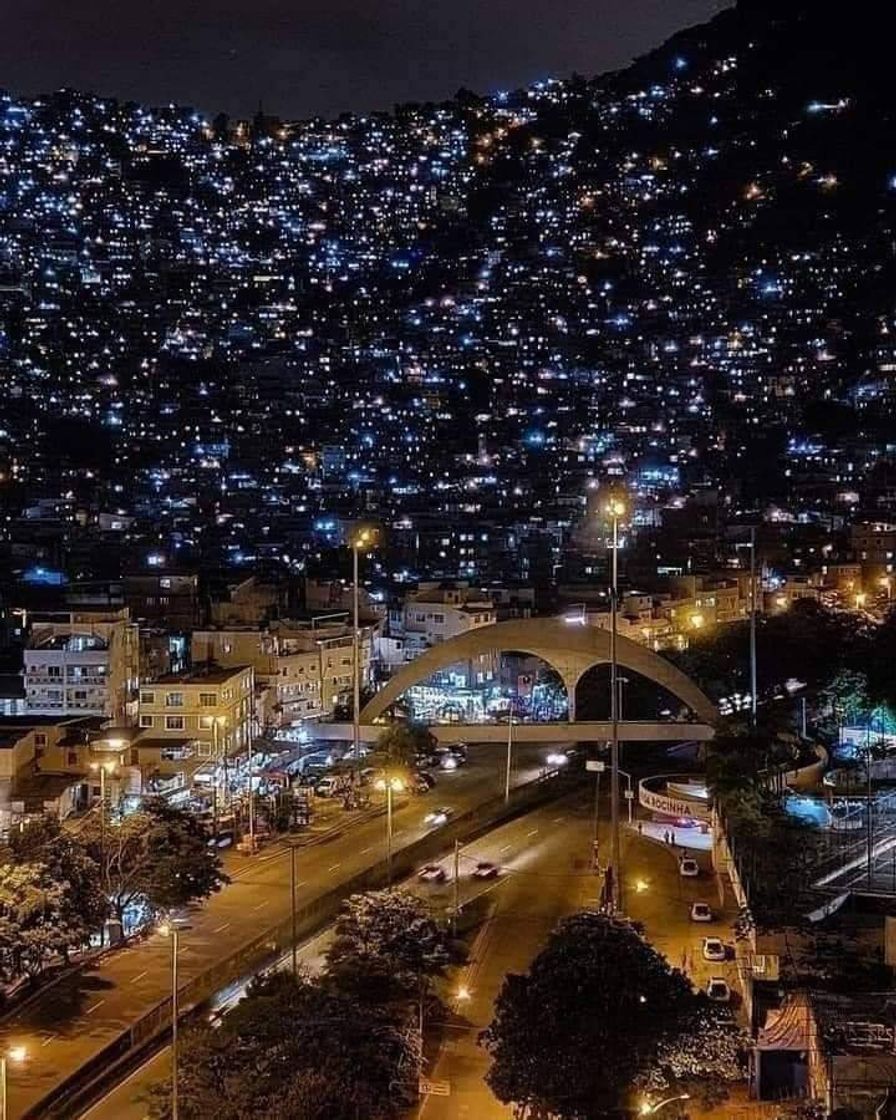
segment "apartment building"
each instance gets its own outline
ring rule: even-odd
[[[336,707],[351,698],[353,689],[353,648],[352,629],[343,616],[333,618],[273,621],[266,626],[222,626],[195,631],[192,636],[191,655],[194,664],[211,663],[221,666],[252,665],[257,683],[265,693],[262,720],[265,726],[276,727],[288,726],[300,720],[332,715]],[[360,627],[359,655],[361,685],[366,688],[370,681],[375,625],[365,624]]]
[[[121,724],[132,722],[136,714],[135,696],[139,677],[139,651],[138,630],[126,608],[115,612],[77,611],[34,616],[30,619],[31,633],[24,654],[25,707],[28,715],[81,716],[101,716]]]
[[[198,756],[211,757],[216,740],[219,754],[233,754],[245,749],[253,732],[254,712],[254,669],[247,665],[228,667],[212,666],[195,669],[189,672],[165,675],[140,686],[138,723],[142,733],[139,745],[145,745],[147,741],[165,740],[195,743]]]

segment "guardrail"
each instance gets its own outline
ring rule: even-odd
[[[172,1003],[170,996],[156,1005],[22,1114],[21,1120],[70,1120],[118,1080],[122,1069],[171,1029]],[[445,826],[392,853],[393,878],[405,877],[419,864],[436,858],[457,840],[466,843],[493,828],[570,789],[585,779],[580,771],[552,771],[512,791],[509,803],[498,796],[456,817]],[[292,947],[293,920],[291,914],[268,930],[246,941],[244,945],[182,986],[178,992],[181,1014],[204,1003],[223,988],[270,963]],[[335,918],[344,900],[351,894],[385,886],[388,868],[385,859],[297,908],[295,926],[298,940],[306,940]]]

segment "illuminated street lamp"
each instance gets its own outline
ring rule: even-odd
[[[399,777],[377,779],[375,788],[386,793],[387,817],[386,839],[387,843],[387,887],[391,890],[392,882],[392,846],[393,824],[393,793],[403,791],[405,787],[404,781]]]
[[[117,763],[111,760],[92,762],[90,766],[91,770],[99,773],[100,781],[100,845],[101,865],[104,882],[107,878],[106,842],[106,816],[107,810],[106,787],[106,776],[114,772]]]
[[[13,1046],[4,1052],[0,1052],[0,1120],[7,1120],[8,1114],[7,1085],[7,1069],[8,1063],[21,1064],[27,1059],[27,1052],[24,1046]]]
[[[175,921],[170,919],[159,925],[159,931],[163,936],[171,938],[171,1003],[172,1037],[171,1120],[178,1120],[178,1022],[179,1018],[178,977],[179,928]],[[189,926],[182,926],[183,929],[189,929]]]
[[[611,678],[610,682],[612,735],[611,744],[611,833],[612,901],[614,909],[621,909],[623,901],[622,896],[621,854],[619,808],[619,738],[617,634],[618,592],[618,531],[619,519],[626,514],[625,504],[618,498],[612,498],[605,509],[612,522],[611,605],[611,630],[610,655]]]
[[[213,812],[213,828],[216,844],[219,830],[218,822],[219,788],[219,781],[218,774],[221,757],[219,734],[219,727],[226,726],[227,720],[225,716],[213,716],[212,721],[213,745],[213,784],[212,788],[213,802],[212,808]],[[227,786],[226,775],[226,742],[225,745],[224,761],[225,771],[225,791]]]
[[[360,639],[359,616],[359,555],[362,550],[366,550],[373,546],[376,532],[368,527],[359,531],[351,542],[353,557],[353,755],[359,775],[361,766],[359,709],[360,705]]]
[[[684,1093],[674,1096],[672,1096],[652,1105],[648,1101],[641,1104],[640,1111],[640,1115],[645,1116],[654,1115],[668,1105],[678,1101],[690,1100],[690,1094]]]

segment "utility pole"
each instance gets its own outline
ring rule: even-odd
[[[358,778],[361,770],[359,709],[360,705],[360,649],[359,626],[359,555],[360,541],[357,537],[352,543],[353,563],[353,680],[353,754]]]
[[[758,704],[757,683],[756,607],[756,529],[752,526],[750,538],[750,662],[751,684],[751,725],[755,729],[757,721],[757,708]]]
[[[460,907],[459,896],[459,863],[460,841],[456,839],[454,845],[453,887],[453,916],[454,932],[456,937]]]
[[[509,802],[511,787],[512,751],[513,721],[513,698],[511,697],[509,712],[505,780],[505,789],[504,794],[505,804]]]
[[[291,930],[292,952],[292,969],[293,977],[297,978],[298,973],[297,936],[297,873],[296,862],[297,844],[291,843]]]
[[[212,790],[213,832],[216,846],[218,841],[219,824],[218,801],[218,778],[219,756],[219,739],[218,722],[217,717],[212,717],[213,745],[213,779]]]
[[[618,519],[625,513],[625,507],[617,498],[610,501],[609,511],[612,519],[612,553],[610,605],[611,609],[611,631],[610,635],[611,677],[610,686],[612,737],[611,742],[611,829],[612,905],[614,910],[621,910],[623,906],[623,895],[621,865],[621,849],[619,807],[619,738],[617,636],[618,592]]]

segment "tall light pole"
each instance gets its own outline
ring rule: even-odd
[[[296,857],[298,848],[298,844],[292,843],[290,847],[291,859],[291,874],[290,878],[291,898],[291,930],[292,952],[292,969],[293,977],[297,979],[298,971],[297,921],[297,876]]]
[[[360,738],[360,635],[359,612],[359,556],[361,549],[369,547],[373,541],[373,532],[369,529],[362,529],[352,540],[353,568],[353,755],[358,775],[361,769]]]
[[[513,703],[511,699],[508,722],[508,733],[506,755],[505,784],[504,796],[505,804],[509,803],[511,787],[512,757],[513,731]]]
[[[756,529],[752,526],[750,538],[750,662],[751,684],[751,724],[755,728],[757,720],[757,708],[758,704],[757,685],[756,605]]]
[[[248,801],[249,847],[250,854],[254,854],[255,848],[254,794],[253,785],[253,766],[254,758],[252,737],[250,732],[247,737],[247,779]]]
[[[174,921],[167,921],[159,928],[163,935],[171,938],[171,997],[172,1019],[172,1037],[171,1120],[178,1120],[179,1067],[178,1062],[178,1029],[179,1011],[178,988],[179,983],[178,973],[179,930]]]
[[[610,502],[607,509],[612,521],[612,550],[610,606],[611,620],[610,649],[611,673],[610,687],[612,736],[611,743],[611,832],[612,902],[614,910],[621,910],[623,903],[619,806],[619,737],[617,635],[618,593],[618,530],[619,520],[625,513],[625,504],[615,497]]]
[[[5,1052],[0,1052],[0,1120],[8,1120],[8,1098],[7,1085],[8,1063],[20,1064],[26,1060],[28,1051],[23,1047],[17,1046],[9,1049]]]
[[[107,885],[108,873],[108,867],[106,853],[106,816],[107,812],[106,779],[107,773],[111,773],[115,768],[115,763],[108,760],[100,762],[94,762],[90,764],[92,770],[98,771],[100,780],[100,847],[101,869],[104,885]]]
[[[387,873],[387,888],[391,891],[392,883],[392,848],[393,826],[393,792],[401,792],[404,788],[404,781],[396,776],[377,780],[376,785],[377,790],[384,790],[386,794],[387,822],[386,833]]]
[[[218,841],[219,826],[218,813],[218,784],[219,748],[218,717],[212,717],[213,747],[213,775],[212,794],[213,830],[216,846]]]

